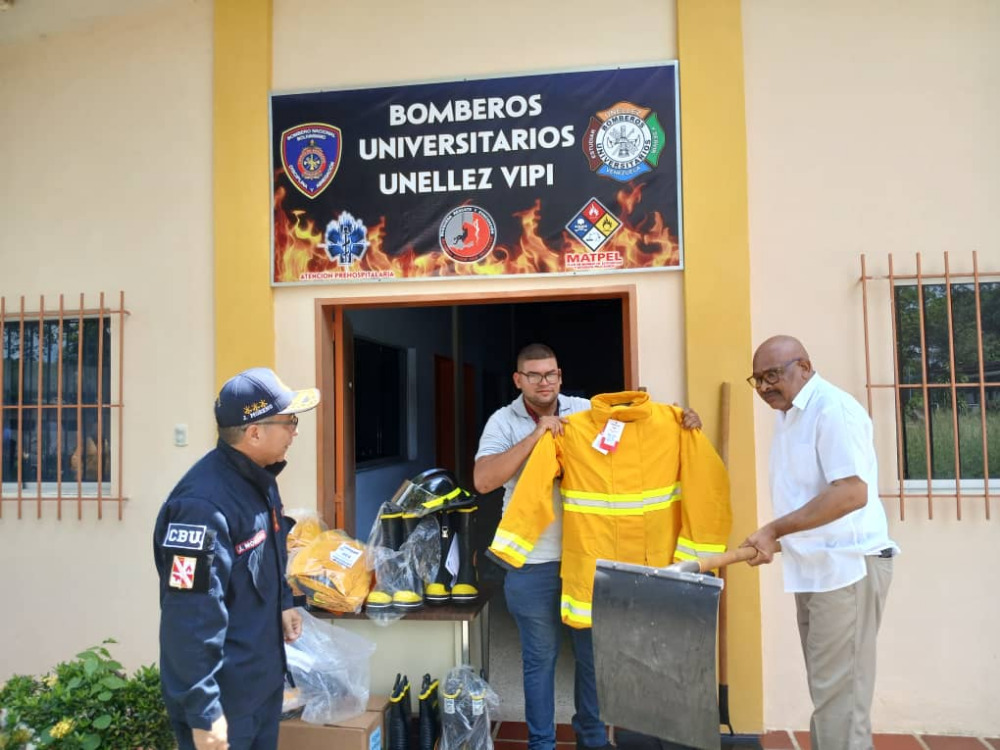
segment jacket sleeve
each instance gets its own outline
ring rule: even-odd
[[[700,430],[689,430],[683,429],[680,438],[680,475],[682,494],[681,508],[682,522],[674,555],[674,561],[692,560],[725,552],[732,526],[729,479],[725,466],[708,439]]]
[[[228,626],[228,614],[225,597],[234,558],[233,547],[226,519],[209,503],[195,499],[176,498],[165,507],[155,532],[154,542],[161,591],[160,656],[161,683],[167,704],[183,712],[183,721],[194,728],[207,729],[223,712],[216,675],[222,666],[224,643]],[[203,551],[193,554],[196,560],[195,585],[189,589],[178,589],[169,585],[174,556],[185,557],[193,553],[165,546],[169,524],[183,524],[205,528],[214,539],[206,543]],[[197,566],[207,566],[207,571],[197,572]]]
[[[504,563],[519,569],[525,562],[528,554],[533,550],[538,538],[554,519],[552,504],[553,483],[561,474],[561,447],[547,430],[533,449],[519,478],[510,502],[502,517],[488,552]]]

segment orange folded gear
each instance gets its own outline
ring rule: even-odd
[[[321,531],[311,543],[299,550],[289,562],[288,579],[293,588],[299,588],[306,596],[310,604],[334,612],[359,612],[369,592],[370,574],[366,567],[364,557],[364,545],[340,530]]]

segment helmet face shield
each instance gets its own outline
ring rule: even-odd
[[[421,516],[436,511],[436,506],[427,505],[437,499],[437,495],[413,483],[405,478],[390,501],[405,512]]]
[[[404,480],[390,501],[407,514],[420,517],[436,512],[475,503],[476,497],[458,486],[451,477],[435,476],[429,479],[426,472],[414,481]]]

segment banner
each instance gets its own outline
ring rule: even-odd
[[[275,94],[271,97],[273,176],[273,284],[291,284],[365,280],[541,274],[582,274],[682,268],[677,72],[676,62],[652,66],[311,93]]]

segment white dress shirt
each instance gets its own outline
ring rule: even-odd
[[[775,517],[780,517],[799,509],[819,494],[833,481],[857,475],[866,484],[868,500],[865,506],[823,526],[781,537],[785,591],[790,592],[827,592],[855,583],[866,575],[865,555],[878,554],[884,549],[899,550],[888,536],[886,515],[878,493],[878,479],[871,420],[866,412],[854,398],[814,373],[798,393],[787,412],[778,411],[770,461],[770,484]]]

